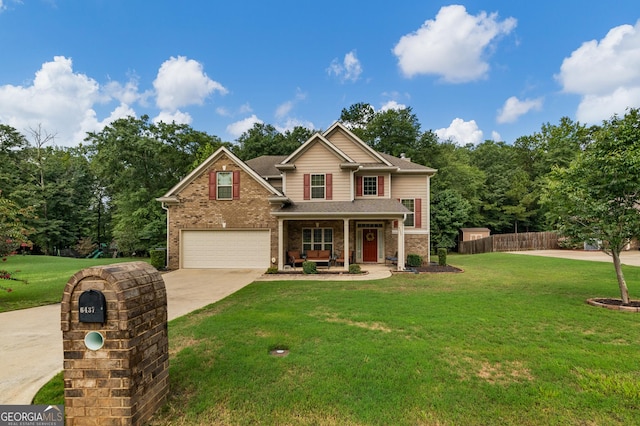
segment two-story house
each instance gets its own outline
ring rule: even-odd
[[[404,270],[406,257],[410,253],[421,255],[428,262],[430,253],[429,211],[430,203],[430,178],[437,170],[375,151],[337,121],[326,131],[314,135],[289,156],[264,156],[243,162],[223,146],[159,199],[167,212],[168,268],[265,268],[276,265],[281,271],[289,260],[287,255],[289,251],[329,250],[333,257],[343,254],[345,269],[351,263],[384,263],[387,257],[397,258],[397,270]]]

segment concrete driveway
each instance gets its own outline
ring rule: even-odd
[[[30,404],[36,392],[58,372],[63,369],[62,333],[60,327],[60,304],[9,312],[0,314],[0,404]],[[259,278],[265,270],[209,269],[185,269],[164,274],[163,278],[165,282],[168,300],[168,316],[170,320],[220,300]]]

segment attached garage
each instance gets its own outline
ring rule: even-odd
[[[182,268],[200,269],[219,268],[238,268],[267,269],[270,264],[270,230],[183,230],[181,234],[182,248]]]

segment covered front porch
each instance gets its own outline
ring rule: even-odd
[[[379,207],[373,211],[364,212],[360,210],[366,205],[357,202],[307,203],[285,206],[271,213],[278,218],[278,269],[283,270],[288,263],[290,251],[298,253],[303,257],[312,250],[329,251],[331,260],[326,266],[348,269],[350,263],[367,264],[385,264],[387,256],[397,258],[397,270],[401,271],[405,269],[405,233],[404,220],[408,211],[404,206],[392,200],[382,203],[367,203],[366,208]]]

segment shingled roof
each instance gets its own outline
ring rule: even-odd
[[[281,173],[274,165],[281,163],[288,156],[282,155],[265,155],[263,156],[257,157],[246,161],[245,163],[261,176],[264,178],[269,178],[280,177]]]
[[[334,201],[312,202],[293,203],[284,205],[279,209],[273,212],[274,215],[301,215],[322,213],[324,216],[334,214],[338,216],[351,215],[365,215],[372,214],[378,217],[385,214],[391,216],[397,217],[407,213],[412,213],[407,208],[398,201],[394,199],[377,199],[373,200],[365,199],[357,199],[353,201]]]

